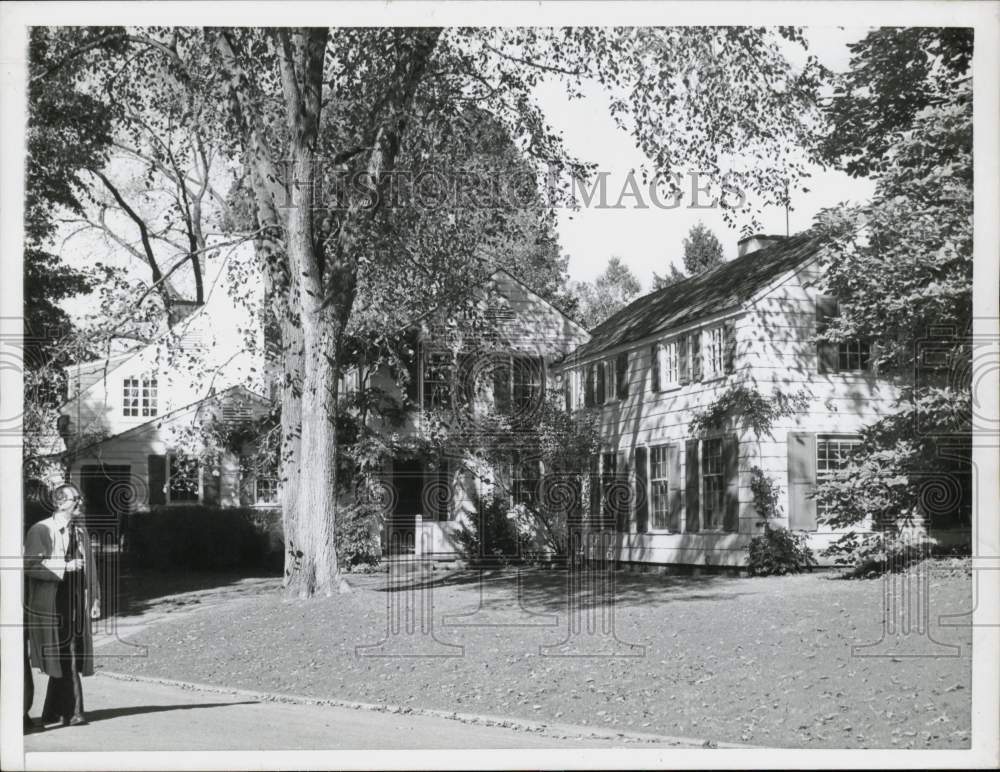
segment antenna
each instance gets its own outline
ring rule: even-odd
[[[790,220],[789,216],[790,206],[789,187],[787,178],[786,177],[785,186],[785,195],[786,233],[786,238],[790,237]]]

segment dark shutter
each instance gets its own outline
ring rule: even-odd
[[[628,532],[631,519],[631,508],[630,504],[632,497],[627,495],[619,494],[618,501],[623,503],[618,505],[617,519],[617,530],[622,533]],[[616,468],[616,480],[618,485],[628,487],[631,483],[627,461],[627,455],[623,452],[617,453]]]
[[[739,443],[736,435],[729,435],[722,438],[723,465],[726,488],[725,487],[724,504],[723,527],[726,532],[737,532],[739,528]]]
[[[150,455],[147,457],[148,465],[148,498],[150,506],[166,504],[167,458],[165,455]]]
[[[816,331],[818,336],[824,334],[829,326],[829,320],[838,316],[838,307],[836,298],[826,295],[819,295],[816,300]],[[817,353],[818,373],[834,372],[838,369],[837,344],[826,341],[817,341]]]
[[[691,372],[691,381],[698,382],[702,380],[702,364],[700,344],[701,340],[701,336],[699,331],[695,331],[688,336],[689,344],[689,357]]]
[[[686,513],[685,532],[691,532],[700,531],[699,475],[700,469],[698,453],[699,447],[699,440],[694,439],[686,441],[686,489],[685,493],[686,505]]]
[[[646,447],[639,446],[635,448],[635,458],[636,528],[638,533],[648,533],[648,514],[649,510],[647,490],[648,486],[648,452]]]
[[[682,492],[684,488],[681,478],[680,449],[679,444],[674,443],[667,445],[666,458],[668,481],[668,517],[667,524],[668,530],[675,533],[681,531],[681,519],[684,506],[684,498]]]
[[[724,372],[729,375],[735,371],[736,347],[735,323],[732,320],[728,320],[723,324],[724,346]]]
[[[688,353],[688,336],[684,335],[677,338],[678,354],[679,384],[684,385],[690,383],[690,363]]]
[[[202,469],[202,500],[206,504],[219,506],[221,497],[220,488],[221,473],[220,462],[219,458],[211,458],[208,462]],[[249,503],[254,503],[255,496],[251,486],[249,493],[251,499]]]
[[[616,361],[615,373],[616,377],[616,397],[623,400],[628,394],[628,365],[629,361],[628,352],[622,352],[617,356]]]
[[[509,358],[499,359],[493,370],[493,384],[495,412],[505,415],[511,413],[512,395],[512,389],[511,382],[512,370]]]
[[[816,438],[814,433],[796,432],[788,432],[787,441],[789,494],[788,498],[789,514],[789,527],[793,530],[816,530],[817,521],[816,502],[811,496],[816,484]]]
[[[660,344],[653,344],[650,349],[651,392],[659,392],[661,388],[660,381],[659,352],[660,348]]]
[[[596,403],[599,405],[603,405],[606,399],[606,365],[604,361],[597,363],[596,380]]]
[[[597,527],[601,512],[601,485],[599,465],[599,456],[595,454],[590,457],[589,491],[590,503],[590,524],[591,528]]]
[[[572,383],[573,375],[572,371],[566,371],[562,374],[565,406],[565,410],[569,412],[574,408],[572,390]]]
[[[595,365],[591,364],[586,367],[585,376],[585,384],[584,407],[594,407],[596,403]]]

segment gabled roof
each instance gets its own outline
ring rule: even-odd
[[[231,397],[247,398],[263,406],[272,405],[271,401],[240,384],[236,384],[178,408],[151,418],[147,421],[128,428],[116,434],[106,436],[72,452],[78,456],[87,450],[110,440],[139,433],[153,425],[176,418],[186,412],[192,411],[209,402],[222,402]]]
[[[795,268],[818,253],[818,238],[808,233],[804,233],[730,261],[720,266],[639,298],[591,330],[591,340],[577,348],[571,357],[578,358],[642,339],[694,321],[699,318],[736,308],[781,275]]]

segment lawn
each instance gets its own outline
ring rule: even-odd
[[[525,612],[518,607],[515,573],[492,573],[482,585],[482,617],[445,618],[472,612],[480,605],[480,584],[474,572],[436,572],[432,591],[435,633],[442,646],[421,635],[395,640],[397,654],[421,645],[433,653],[461,656],[415,657],[359,657],[355,647],[379,644],[387,635],[387,604],[399,602],[406,593],[386,592],[386,574],[358,577],[352,594],[319,601],[284,600],[273,582],[243,593],[237,583],[200,591],[199,604],[184,606],[184,593],[163,599],[169,606],[206,609],[173,615],[128,639],[149,648],[147,657],[100,657],[98,666],[114,671],[265,691],[480,714],[780,747],[969,748],[971,687],[971,629],[936,626],[937,616],[971,609],[971,578],[963,563],[934,562],[930,582],[931,635],[939,642],[958,646],[958,657],[852,656],[851,646],[879,641],[883,628],[883,580],[842,580],[829,572],[765,579],[617,574],[614,613],[618,646],[602,635],[582,639],[586,645],[633,656],[541,656],[539,647],[556,645],[567,636],[565,574],[554,571],[525,571],[520,594]],[[444,625],[444,621],[486,622],[475,626]]]

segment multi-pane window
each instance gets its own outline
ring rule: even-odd
[[[709,530],[723,528],[725,483],[724,470],[723,445],[721,438],[703,440],[702,446],[702,484],[704,523],[704,528]]]
[[[662,445],[650,448],[650,497],[652,521],[652,529],[657,530],[668,530],[669,502],[667,452],[668,446]]]
[[[709,379],[724,374],[725,370],[725,328],[721,324],[704,331],[703,345],[704,377]]]
[[[157,415],[158,405],[157,406],[158,395],[157,380],[153,378],[126,377],[123,382],[123,415],[130,417],[152,417]]]
[[[592,364],[585,367],[585,376],[584,407],[594,407],[596,403],[596,366]]]
[[[448,353],[429,353],[424,361],[423,374],[423,404],[425,409],[446,409],[452,407],[452,385],[454,369],[452,356]]]
[[[522,412],[530,411],[540,403],[542,398],[543,378],[543,360],[539,357],[520,356],[514,357],[512,370],[513,380],[513,407],[516,412]]]
[[[617,396],[616,359],[609,359],[604,365],[604,379],[603,398],[598,401],[603,403],[613,401]]]
[[[850,437],[818,436],[816,440],[817,457],[816,464],[816,478],[818,485],[833,478],[839,470],[843,469],[847,466],[849,454],[861,441],[856,437]],[[817,501],[817,515],[825,514],[825,508]]]
[[[656,361],[653,366],[657,368],[658,382],[657,380],[658,390],[665,390],[678,385],[680,379],[678,349],[677,339],[657,344],[656,349]]]
[[[278,482],[277,478],[261,477],[255,478],[255,494],[254,499],[256,504],[265,504],[269,505],[278,503]]]
[[[839,342],[837,348],[838,370],[845,371],[864,371],[869,368],[870,352],[870,346],[868,342],[855,339]]]
[[[514,504],[524,504],[530,506],[536,506],[538,502],[538,494],[541,477],[539,461],[535,460],[516,463],[513,470],[511,491]]]
[[[196,459],[186,458],[170,455],[168,489],[170,502],[197,502],[199,498],[199,484],[200,480],[199,465]]]

